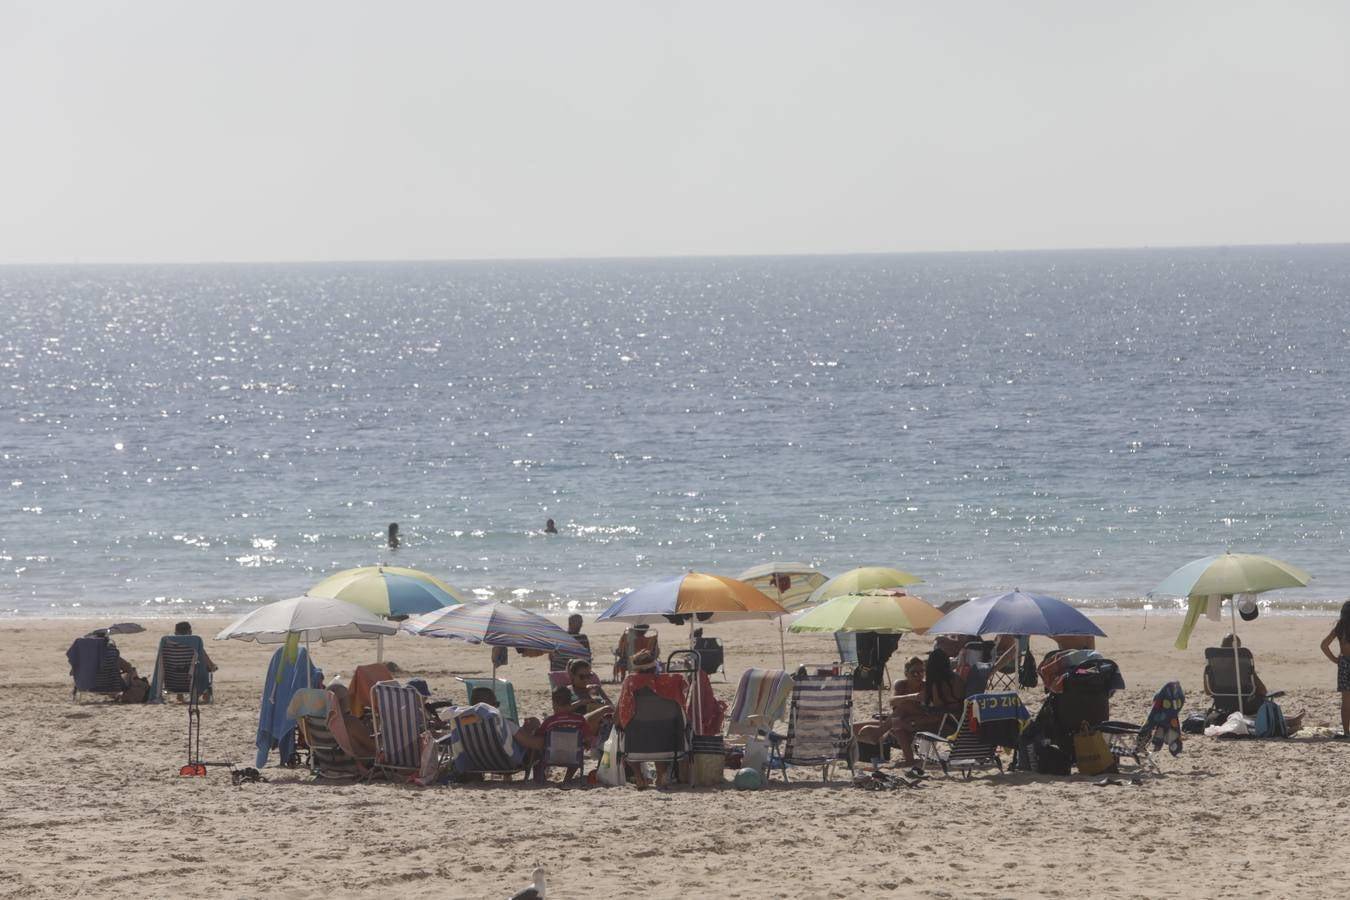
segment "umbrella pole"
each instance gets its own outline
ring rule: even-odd
[[[1235,671],[1235,684],[1238,697],[1238,712],[1245,716],[1243,704],[1242,686],[1240,676],[1240,661],[1238,641],[1236,633],[1236,594],[1230,598],[1230,617],[1232,625],[1232,632],[1233,637],[1232,646]]]
[[[312,679],[313,668],[310,659],[310,639],[307,631],[306,634],[305,646],[306,652],[306,675],[307,687],[313,688]]]
[[[383,663],[383,635],[378,635],[377,640],[377,663]]]
[[[783,671],[786,671],[785,643],[784,628],[781,615],[778,619],[778,626],[780,633],[780,653],[781,663]]]

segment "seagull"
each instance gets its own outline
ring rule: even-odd
[[[545,870],[541,868],[535,868],[532,874],[532,883],[513,894],[508,900],[545,900]]]

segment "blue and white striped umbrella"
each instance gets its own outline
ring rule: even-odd
[[[554,652],[561,651],[574,658],[591,659],[591,651],[556,624],[537,614],[503,603],[468,604],[435,610],[409,619],[402,624],[403,630],[415,635],[456,639],[472,643]]]

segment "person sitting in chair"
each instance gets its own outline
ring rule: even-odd
[[[1252,677],[1253,699],[1250,709],[1254,712],[1267,699],[1269,692],[1255,669],[1253,656],[1251,673]],[[1297,715],[1285,717],[1286,727],[1290,736],[1300,730],[1306,710],[1301,710]],[[1207,664],[1203,673],[1203,692],[1208,696],[1214,696],[1214,677],[1211,665]],[[1241,640],[1234,634],[1227,634],[1221,642],[1220,647],[1230,652],[1242,646]],[[1223,665],[1221,661],[1216,660],[1214,664]]]
[[[914,749],[915,734],[940,728],[945,716],[960,717],[964,695],[961,684],[952,667],[951,660],[943,650],[935,648],[929,655],[925,667],[923,690],[917,694],[893,698],[895,713],[892,719],[891,733],[896,744],[900,748],[906,767],[915,765]]]
[[[528,757],[528,751],[541,751],[544,747],[545,738],[541,730],[540,720],[535,717],[528,717],[519,724],[503,717],[503,724],[510,742],[502,748],[515,760],[523,762]],[[481,686],[473,689],[470,696],[470,705],[483,704],[495,709],[499,708],[500,703],[495,693],[491,688]]]
[[[869,744],[879,744],[885,732],[890,730],[896,708],[902,698],[920,695],[924,688],[925,665],[923,658],[914,655],[904,664],[904,676],[893,683],[891,696],[892,716],[888,716],[884,719],[873,719],[855,723],[854,731],[859,742]]]

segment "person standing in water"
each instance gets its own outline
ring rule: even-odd
[[[388,535],[387,539],[388,549],[395,551],[399,549],[400,544],[399,529],[399,524],[395,522],[388,525]]]
[[[1342,739],[1350,738],[1350,600],[1342,604],[1338,621],[1331,631],[1321,643],[1321,650],[1327,658],[1337,665],[1337,689],[1341,696],[1341,707]],[[1338,654],[1331,653],[1331,647],[1334,642],[1337,646]]]
[[[553,519],[549,518],[546,522],[544,529],[545,534],[557,534],[558,532],[557,528]]]

